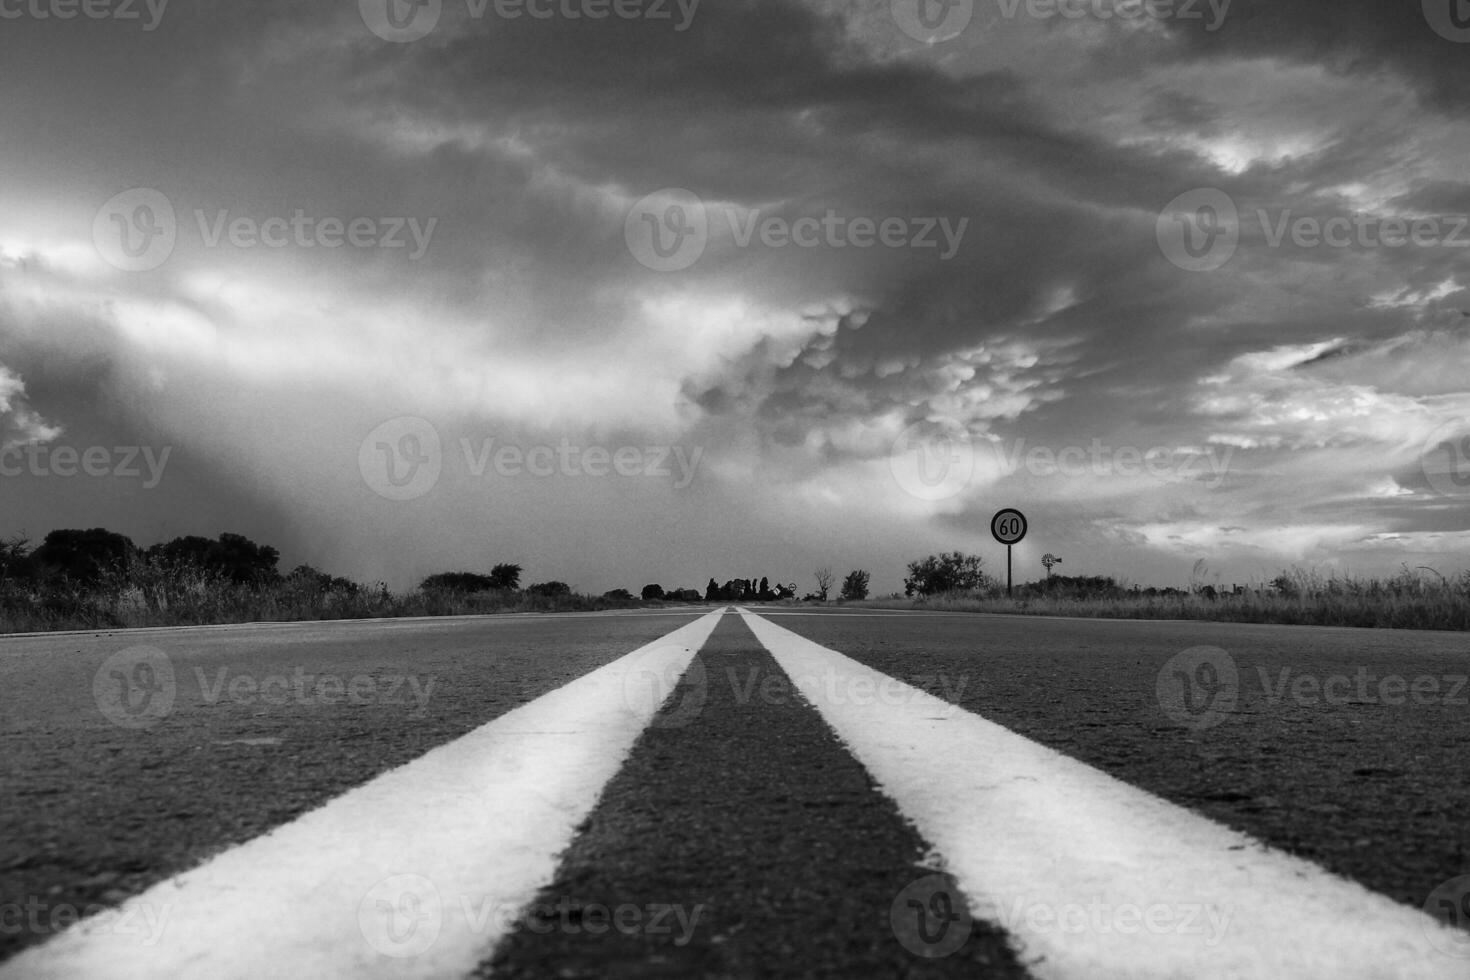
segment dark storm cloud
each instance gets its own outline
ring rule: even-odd
[[[1436,3],[1444,10],[1443,21],[1458,0],[1388,2],[1369,0],[1235,0],[1221,29],[1209,33],[1186,21],[1164,21],[1195,57],[1201,54],[1214,58],[1273,57],[1325,66],[1336,72],[1361,77],[1382,69],[1410,80],[1428,103],[1445,112],[1462,116],[1470,106],[1470,64],[1465,45],[1445,38],[1435,31],[1425,7]]]
[[[155,186],[174,198],[187,226],[195,212],[437,218],[433,247],[419,264],[373,250],[238,252],[187,241],[157,277],[119,278],[60,251],[55,269],[0,284],[47,298],[9,308],[29,358],[51,341],[94,349],[141,408],[220,454],[244,458],[250,490],[302,512],[300,538],[342,523],[340,501],[363,491],[351,469],[357,441],[389,412],[424,413],[533,441],[560,424],[629,440],[700,438],[722,480],[755,473],[786,500],[893,503],[885,460],[902,425],[955,423],[975,435],[1058,448],[1104,437],[1114,444],[1237,447],[1240,456],[1216,487],[1000,478],[921,518],[973,530],[996,493],[1025,494],[1055,532],[1097,549],[1269,548],[1263,526],[1292,521],[1303,554],[1318,523],[1347,541],[1388,523],[1404,531],[1406,495],[1427,496],[1404,449],[1463,392],[1462,252],[1274,245],[1256,212],[1326,221],[1368,210],[1449,216],[1470,209],[1465,185],[1446,171],[1470,50],[1436,36],[1417,5],[1234,2],[1219,32],[1180,22],[1128,33],[1087,24],[986,21],[955,42],[916,47],[899,36],[885,5],[705,0],[686,29],[647,20],[474,19],[454,0],[428,38],[401,45],[373,36],[354,4],[175,2],[156,33],[27,24],[0,33],[0,64],[18,97],[0,107],[6,142],[18,239],[0,246],[42,264],[65,228],[85,243],[92,208],[125,187]],[[955,249],[739,246],[724,209],[787,223],[813,216],[966,222]],[[689,188],[709,206],[714,230],[704,258],[683,273],[655,274],[637,264],[622,237],[631,202],[662,188]],[[1160,208],[1182,192],[1207,186],[1228,192],[1242,214],[1239,252],[1219,271],[1193,274],[1170,264],[1155,235]],[[732,522],[731,501],[755,496],[711,479],[686,506],[693,520]],[[1298,511],[1283,486],[1296,479],[1327,506]],[[752,520],[749,548],[786,536]],[[468,493],[441,510],[479,515]]]

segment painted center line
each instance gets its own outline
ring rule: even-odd
[[[556,859],[723,614],[720,608],[465,735],[336,798],[326,805],[91,918],[0,965],[0,978],[142,978],[207,976],[213,978],[395,978],[464,977],[511,927],[519,910],[553,877]]]
[[[1241,980],[1245,978],[1466,980],[1470,964],[1440,951],[1454,946],[1455,931],[1435,919],[1123,782],[740,609],[747,624],[807,699],[940,855],[977,916],[1006,928],[1023,963],[1040,980]]]

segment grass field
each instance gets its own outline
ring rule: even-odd
[[[873,607],[1009,614],[1141,619],[1179,619],[1302,625],[1451,630],[1470,630],[1470,572],[1448,579],[1430,570],[1406,571],[1387,579],[1328,576],[1297,570],[1287,571],[1273,583],[1234,591],[1204,589],[1165,592],[1123,589],[1085,591],[1062,588],[1048,591],[1042,583],[1029,583],[1010,598],[993,587],[978,593],[936,595],[911,599],[899,597],[865,600],[859,604]]]
[[[370,586],[292,579],[261,585],[240,584],[194,569],[156,573],[139,581],[135,572],[129,580],[105,579],[99,588],[42,587],[0,581],[0,633],[39,632],[61,630],[327,620],[543,612],[590,611],[657,604],[575,594],[551,596],[508,590],[466,593],[447,590],[416,590],[394,593],[379,584]]]
[[[128,577],[107,577],[95,588],[45,587],[0,580],[0,633],[239,623],[580,611],[684,605],[576,594],[549,596],[516,590],[468,592],[418,589],[395,593],[380,584],[365,587],[337,580],[288,578],[265,585],[238,584],[196,569],[161,570],[142,575],[134,567]],[[1272,584],[1227,592],[1204,588],[1188,591],[1074,587],[1077,580],[1027,583],[1010,599],[993,585],[979,591],[910,598],[896,596],[841,603],[847,606],[1003,614],[1142,619],[1175,619],[1377,628],[1470,630],[1470,572],[1453,578],[1407,570],[1389,579],[1330,577],[1299,571],[1286,572]],[[787,600],[781,605],[814,605]]]

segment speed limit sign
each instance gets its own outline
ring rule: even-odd
[[[1011,508],[999,510],[993,517],[991,523],[992,534],[997,541],[1008,546],[1015,544],[1024,538],[1027,530],[1027,520],[1018,510]]]
[[[1013,508],[1006,508],[997,512],[993,517],[991,523],[991,531],[995,539],[1007,547],[1007,596],[1012,595],[1012,573],[1011,546],[1023,539],[1027,530],[1027,521],[1023,514]]]

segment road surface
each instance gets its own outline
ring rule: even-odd
[[[5,773],[0,794],[0,977],[135,976],[630,977],[853,976],[1120,977],[1470,977],[1470,736],[1470,640],[1461,634],[849,610],[813,611],[760,607],[127,631],[0,638]]]

